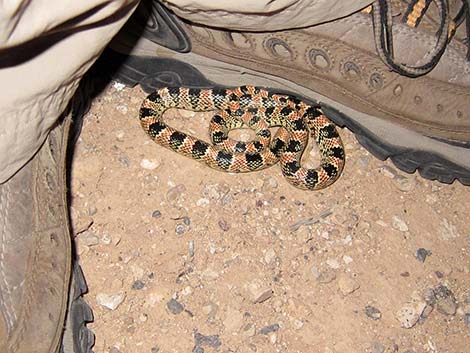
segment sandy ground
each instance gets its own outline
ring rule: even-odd
[[[444,185],[398,171],[392,163],[379,161],[361,147],[349,131],[341,130],[347,153],[347,163],[342,177],[332,186],[319,192],[305,192],[294,188],[283,179],[279,166],[251,174],[235,175],[218,172],[157,145],[149,139],[139,125],[136,113],[145,95],[139,88],[129,89],[111,84],[95,101],[85,120],[82,133],[77,144],[72,179],[72,217],[77,248],[89,287],[86,299],[94,311],[95,321],[90,326],[96,335],[95,353],[281,352],[326,353],[364,352],[380,353],[467,352],[470,341],[470,189],[458,183]],[[205,138],[209,114],[183,112],[179,115],[169,112],[169,122]],[[315,150],[309,158],[315,160]]]

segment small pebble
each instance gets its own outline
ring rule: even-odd
[[[470,313],[465,313],[464,318],[464,323],[468,325],[470,325]]]
[[[427,305],[426,301],[422,300],[418,293],[413,293],[412,299],[403,305],[403,306],[395,315],[398,321],[400,322],[401,326],[408,329],[413,327],[418,321]]]
[[[183,222],[186,226],[189,226],[191,223],[190,218],[185,216],[185,217],[182,218]]]
[[[421,314],[419,318],[418,323],[422,323],[423,322],[427,319],[434,309],[434,307],[430,305],[426,305],[426,306]]]
[[[87,211],[88,215],[91,216],[95,215],[98,211],[97,207],[94,205],[90,205]]]
[[[221,218],[218,222],[218,224],[220,228],[221,229],[225,232],[229,230],[230,228],[230,226],[226,220],[222,219]]]
[[[264,257],[264,259],[267,264],[271,264],[274,260],[276,258],[276,254],[274,250],[272,249],[268,249],[265,254]]]
[[[115,310],[124,300],[126,295],[122,292],[120,292],[115,294],[98,293],[96,296],[96,300],[98,304],[103,306],[111,310]]]
[[[267,185],[268,185],[273,188],[277,188],[278,187],[278,183],[275,178],[270,177],[267,181]]]
[[[269,284],[264,282],[264,281],[259,279],[255,279],[248,284],[246,286],[249,298],[254,304],[261,303],[271,298],[274,292],[273,291]]]
[[[440,239],[445,240],[450,240],[461,237],[461,235],[458,231],[456,226],[445,218],[441,220],[440,226],[438,231],[439,231],[438,235]]]
[[[119,162],[126,167],[129,167],[130,165],[130,161],[129,159],[125,154],[121,153],[120,154],[118,158]]]
[[[168,309],[171,313],[176,315],[177,314],[181,313],[184,309],[183,305],[176,300],[172,298],[169,302],[168,300],[167,307]]]
[[[394,182],[396,186],[400,191],[407,192],[411,191],[415,188],[416,184],[416,178],[412,177],[408,178],[409,177],[404,177],[400,175],[398,175],[394,178]]]
[[[149,170],[153,170],[157,168],[160,165],[158,161],[154,160],[144,159],[142,159],[140,163],[140,166],[144,169]]]
[[[416,254],[415,255],[418,260],[419,261],[423,263],[425,262],[426,258],[427,257],[431,255],[433,253],[429,250],[427,250],[423,248],[419,248],[416,252]]]
[[[365,314],[370,318],[374,320],[379,320],[381,317],[381,311],[378,309],[372,306],[366,306],[364,310]]]
[[[273,325],[266,326],[260,329],[259,332],[260,334],[265,335],[266,335],[272,332],[277,332],[280,328],[279,324],[271,324]]]
[[[83,232],[78,236],[78,240],[80,244],[80,245],[93,246],[97,245],[101,242],[99,238],[94,232],[90,230],[87,230]]]
[[[126,88],[126,85],[115,81],[113,84],[114,89],[118,90],[116,91],[120,91],[124,90],[125,86]]]
[[[152,216],[153,218],[157,218],[161,217],[162,213],[160,212],[162,211],[156,210],[152,212]]]
[[[397,216],[393,216],[392,221],[392,227],[402,232],[407,232],[409,229],[406,223],[402,219]]]
[[[199,199],[196,203],[196,205],[200,207],[208,205],[210,202],[210,200],[206,198],[203,198]]]
[[[380,168],[381,172],[387,177],[391,179],[392,179],[398,175],[396,170],[393,168],[387,165],[382,165]]]
[[[140,280],[136,280],[132,285],[131,289],[132,288],[134,290],[140,290],[144,288],[145,287],[145,283],[144,282]]]
[[[385,346],[380,342],[376,341],[374,342],[373,342],[371,347],[372,349],[372,353],[383,353],[385,350]]]
[[[186,226],[183,224],[177,224],[175,228],[175,232],[177,235],[181,235],[181,234],[185,233],[186,229],[187,231],[187,226]]]
[[[233,196],[229,194],[227,194],[223,196],[221,200],[221,204],[224,205],[224,206],[229,204],[233,202]]]
[[[151,353],[158,353],[160,350],[161,349],[157,346],[155,346],[151,348]]]
[[[190,240],[188,243],[188,253],[190,257],[194,257],[195,253],[195,245],[194,240]]]
[[[110,234],[103,234],[101,240],[102,243],[106,245],[107,245],[111,244],[112,240],[110,236],[108,235]]]
[[[253,301],[256,305],[256,303],[261,303],[267,300],[272,297],[273,293],[273,290],[271,289],[267,289],[267,290],[263,292]]]
[[[457,309],[457,305],[455,297],[452,291],[444,285],[441,285],[434,291],[436,300],[436,307],[439,312],[445,315],[449,315],[450,316],[455,315]]]
[[[217,349],[218,348],[222,345],[219,335],[203,335],[197,332],[194,335],[195,346],[207,346],[212,347]]]
[[[122,130],[118,130],[115,135],[117,140],[122,142],[123,141],[124,141],[125,132]]]
[[[249,323],[245,325],[243,329],[243,334],[246,336],[251,337],[255,335],[256,333],[256,326],[254,324],[250,323]]]

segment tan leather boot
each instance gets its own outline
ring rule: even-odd
[[[335,14],[335,7],[358,5],[355,12],[351,15],[300,29],[287,29],[265,32],[250,23],[250,31],[234,31],[199,25],[191,22],[191,11],[179,11],[186,19],[179,18],[155,2],[147,9],[153,22],[166,22],[166,28],[180,44],[169,49],[155,34],[162,36],[161,26],[145,27],[143,37],[132,36],[127,28],[135,28],[139,21],[124,29],[112,44],[114,50],[131,56],[113,56],[122,63],[115,77],[130,85],[140,83],[146,91],[168,85],[180,85],[197,87],[219,85],[234,86],[252,84],[293,93],[321,104],[324,111],[334,122],[351,130],[368,150],[381,159],[391,158],[398,167],[408,172],[419,171],[422,176],[448,183],[457,179],[470,186],[470,65],[468,59],[467,29],[470,25],[468,0],[420,0],[402,1],[380,0],[372,2],[371,8],[362,8],[365,2],[332,2],[331,12]],[[290,17],[279,12],[276,17],[284,29],[289,27]],[[305,10],[315,23],[315,14],[306,7]],[[243,26],[243,17],[239,16],[238,30]],[[223,19],[219,18],[213,22],[219,27]]]
[[[67,203],[65,166],[70,119],[66,119],[51,131],[46,141],[37,154],[7,182],[0,185],[0,353],[52,353],[56,352],[73,353],[90,353],[94,337],[83,324],[92,319],[90,310],[80,297],[87,288],[78,265],[72,266],[72,255]]]

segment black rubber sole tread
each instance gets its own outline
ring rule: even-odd
[[[422,177],[431,180],[436,180],[442,183],[450,184],[458,179],[463,185],[470,185],[470,170],[454,163],[435,153],[417,149],[407,148],[386,143],[366,128],[339,111],[327,105],[321,105],[324,112],[338,126],[347,128],[354,133],[359,143],[378,159],[383,160],[390,158],[396,167],[408,173],[413,173],[417,170]],[[120,62],[115,67],[112,78],[131,87],[139,84],[145,92],[150,93],[156,89],[168,86],[187,86],[197,88],[213,88],[221,85],[206,79],[202,73],[193,66],[174,59],[128,56],[109,51],[106,55],[106,63],[113,62]],[[312,102],[311,98],[306,100]]]
[[[86,327],[86,324],[93,321],[93,315],[91,310],[87,303],[84,301],[83,296],[88,290],[83,273],[77,261],[75,261],[71,280],[71,287],[69,299],[69,305],[65,325],[65,330],[60,351],[60,353],[93,353],[92,348],[95,341],[95,337],[91,330]]]

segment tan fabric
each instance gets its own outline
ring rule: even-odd
[[[54,122],[63,111],[74,92],[80,79],[131,13],[138,0],[11,0],[0,2],[0,93],[0,166],[0,184],[8,179],[31,158],[41,145]],[[178,14],[195,22],[235,29],[262,31],[311,25],[347,15],[369,4],[372,0],[239,0],[235,1],[221,0],[169,0],[164,2]]]
[[[81,77],[91,65],[105,46],[126,21],[136,4],[137,0],[120,0],[116,1],[94,0],[68,1],[60,0],[19,0],[15,1],[0,2],[0,93],[0,166],[0,182],[4,182],[28,161],[42,144],[49,130],[64,109],[75,90]]]
[[[314,25],[346,16],[363,8],[372,3],[372,0],[235,0],[163,0],[162,2],[170,8],[178,15],[193,22],[215,27],[222,27],[234,30],[253,31],[265,31],[298,28]]]

